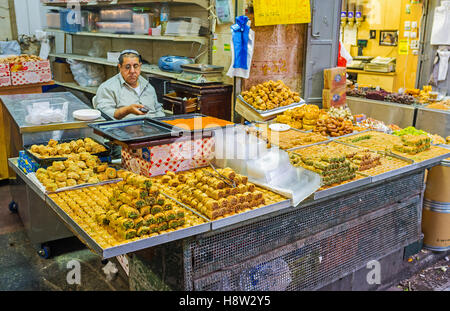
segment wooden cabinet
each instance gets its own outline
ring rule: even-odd
[[[224,84],[218,84],[198,85],[175,81],[171,81],[170,85],[170,89],[174,90],[178,97],[182,98],[186,97],[188,100],[173,100],[173,96],[164,96],[163,105],[165,110],[173,111],[174,114],[181,114],[193,112],[198,112],[210,116],[226,120],[231,121],[231,117],[232,109],[231,110],[233,86],[232,85]]]
[[[396,88],[395,83],[396,77],[395,73],[385,73],[387,74],[378,73],[360,72],[362,73],[358,73],[357,80],[358,85],[369,85],[374,87],[378,86],[383,89],[390,92],[395,92]]]

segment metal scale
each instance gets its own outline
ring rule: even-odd
[[[219,83],[223,83],[223,71],[224,67],[204,64],[186,64],[180,66],[183,70],[177,80],[196,84]]]

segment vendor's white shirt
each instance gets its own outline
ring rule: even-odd
[[[141,89],[141,87],[139,83],[138,86],[135,88],[133,88],[136,92],[138,95],[139,97]]]

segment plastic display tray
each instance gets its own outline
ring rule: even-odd
[[[31,146],[34,145],[47,145],[48,141],[47,142],[37,143],[35,143],[31,145],[25,145],[23,146],[25,153],[31,157],[41,168],[45,168],[49,166],[51,166],[54,161],[64,161],[68,159],[67,157],[61,156],[57,156],[49,158],[40,158],[33,154],[30,150]],[[91,138],[92,140],[106,148],[106,151],[105,151],[98,153],[93,153],[91,154],[100,158],[109,157],[111,153],[111,149],[106,145],[104,143],[100,142],[95,139]],[[62,143],[66,143],[75,140],[73,139],[64,139],[66,140],[62,140],[58,141],[58,144]]]
[[[197,113],[194,113],[190,114],[185,114],[162,117],[153,118],[163,123],[167,124],[169,124],[162,121],[167,121],[179,119],[190,119],[198,117],[206,117],[208,116],[203,114]],[[190,130],[173,125],[172,126],[177,129],[184,132],[196,133],[203,132],[203,133],[207,132],[211,132],[218,129],[232,127],[235,125],[231,124],[229,125],[214,127],[212,127],[200,129]]]
[[[89,124],[89,127],[93,128],[95,133],[113,140],[126,143],[130,143],[144,141],[148,141],[166,138],[177,137],[183,133],[178,129],[169,124],[159,121],[155,119],[141,118],[142,119],[123,120],[104,122],[103,123]]]
[[[289,105],[275,108],[274,109],[266,110],[261,110],[257,109],[253,106],[245,101],[242,95],[238,95],[238,97],[243,103],[256,112],[263,116],[266,116],[275,115],[289,109],[299,107],[305,104],[305,102],[302,98],[299,103],[293,103]]]

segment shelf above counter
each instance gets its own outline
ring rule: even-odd
[[[55,81],[55,84],[69,88],[78,90],[89,93],[94,94],[96,94],[98,87],[84,87],[79,85],[75,82],[65,82]]]
[[[73,59],[75,60],[104,65],[116,67],[118,64],[118,62],[109,61],[105,58],[98,57],[94,57],[83,55],[78,54],[62,53],[49,53],[49,56],[54,57],[69,59]],[[174,79],[178,79],[181,73],[175,73],[163,71],[156,65],[150,64],[144,64],[141,68],[141,72],[144,73],[153,74],[162,76]]]
[[[162,41],[185,42],[194,42],[198,43],[202,45],[207,45],[209,40],[207,37],[193,36],[161,36],[145,35],[125,34],[121,34],[98,32],[87,32],[83,31],[77,32],[70,32],[59,29],[46,28],[44,31],[48,32],[69,34],[70,35],[84,36],[103,37],[111,38],[128,39],[151,40]]]
[[[141,6],[147,4],[158,4],[162,2],[161,0],[108,0],[103,0],[98,1],[94,0],[87,1],[81,2],[79,3],[83,6],[100,6],[123,5],[132,5]],[[171,4],[181,5],[186,4],[192,4],[197,5],[205,9],[209,9],[209,0],[167,0],[163,2]],[[49,6],[66,6],[68,1],[58,0],[53,0],[51,1],[43,1],[42,4]]]

